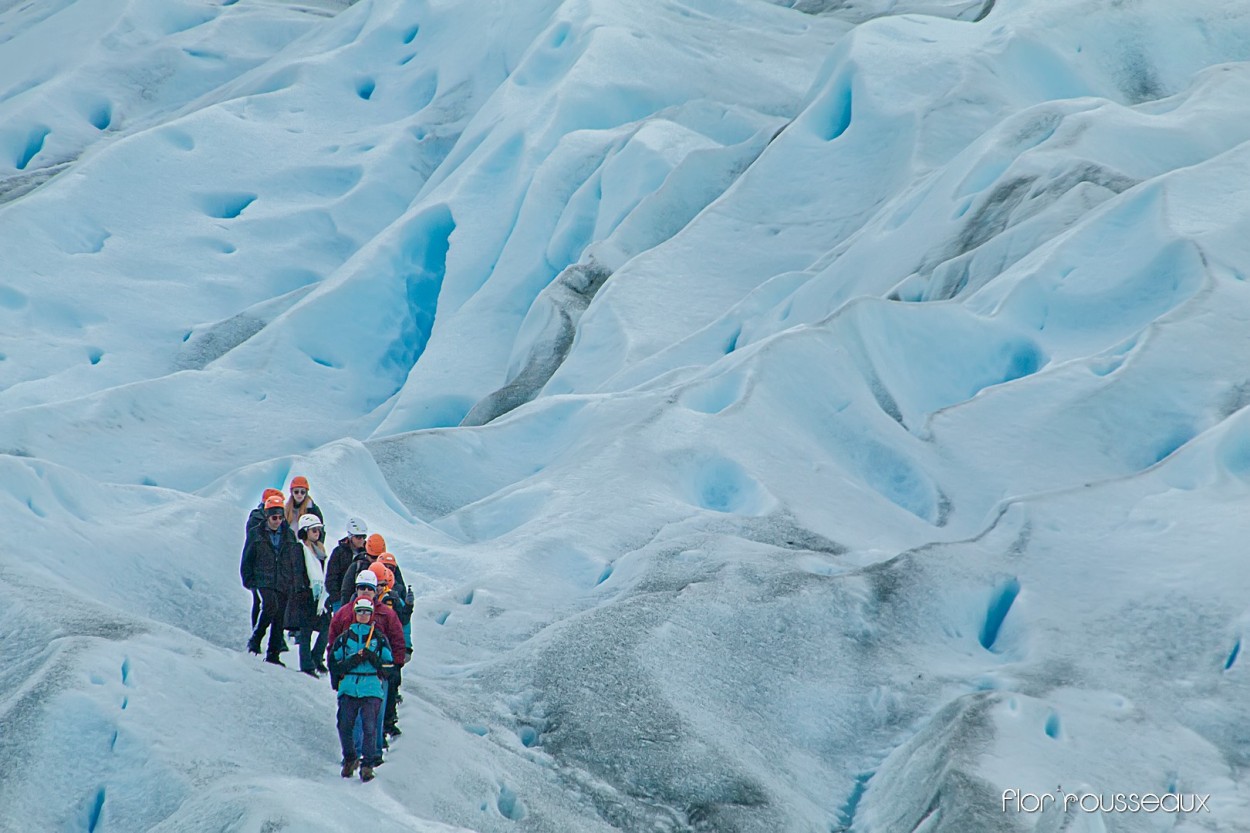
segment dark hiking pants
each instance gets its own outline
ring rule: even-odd
[[[314,628],[306,627],[298,630],[296,634],[296,642],[298,647],[300,671],[309,671],[324,663],[328,633],[328,626],[314,631],[318,634],[314,645],[312,635]]]
[[[284,614],[287,601],[286,595],[272,588],[260,588],[261,607],[256,626],[250,641],[250,647],[258,652],[266,630],[270,631],[269,636],[266,659],[277,660],[284,645],[282,633]]]
[[[382,702],[380,698],[359,698],[341,694],[338,699],[337,727],[344,761],[354,761],[358,758],[353,732],[358,716],[363,726],[362,748],[360,756],[365,765],[374,766],[381,762],[377,736],[377,730]]]
[[[383,723],[384,728],[394,726],[397,721],[397,696],[401,678],[401,669],[398,665],[391,670],[388,687],[388,695],[385,700]]]

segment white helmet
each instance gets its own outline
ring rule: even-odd
[[[366,586],[376,588],[378,583],[376,574],[370,570],[361,570],[358,574],[355,580],[355,587]]]
[[[309,513],[301,516],[298,522],[298,530],[303,531],[313,527],[323,527],[323,521],[314,514]]]
[[[374,604],[371,600],[363,598],[357,598],[354,603],[354,611],[360,611],[364,610],[372,612],[374,608]]]
[[[367,535],[367,525],[363,520],[355,517],[350,517],[347,522],[347,534],[354,536],[362,536]]]

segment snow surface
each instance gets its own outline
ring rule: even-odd
[[[0,0],[0,512],[8,542],[0,550],[0,831],[143,831],[641,831],[920,833],[1250,831],[1250,569],[1250,286],[1250,5],[1226,0],[637,0]],[[340,780],[330,687],[246,655],[248,597],[237,577],[244,518],[267,486],[282,486],[305,474],[336,538],[353,514],[385,535],[418,599],[399,738],[373,784]],[[1210,794],[1207,813],[1003,812],[1004,790]]]

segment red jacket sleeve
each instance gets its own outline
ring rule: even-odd
[[[406,645],[402,626],[396,613],[389,606],[383,605],[378,608],[383,630],[391,647],[396,666],[402,666],[406,660]]]

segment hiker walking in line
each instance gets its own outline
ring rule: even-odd
[[[378,603],[390,607],[396,614],[401,624],[406,655],[411,656],[412,651],[411,628],[411,594],[400,593],[400,584],[395,572],[397,568],[393,554],[385,551],[370,568],[379,578]],[[399,736],[402,732],[397,722],[397,706],[401,698],[399,690],[402,680],[402,667],[397,665],[392,668],[388,678],[387,691],[383,706],[383,721],[384,747],[388,746],[386,738]]]
[[[279,656],[282,645],[282,631],[287,600],[286,590],[291,584],[290,567],[302,558],[301,547],[286,522],[284,503],[280,495],[272,495],[264,501],[265,521],[263,525],[253,528],[248,534],[242,554],[240,570],[243,586],[260,594],[261,606],[257,622],[248,644],[249,652],[259,654],[265,631],[270,630],[265,661],[284,666]]]
[[[348,519],[346,527],[347,536],[340,539],[330,555],[325,574],[325,586],[331,614],[335,613],[345,602],[351,600],[343,594],[344,578],[349,565],[358,557],[364,557],[367,532],[367,524],[361,519],[353,517]]]
[[[282,496],[281,489],[267,488],[263,490],[261,499],[257,506],[250,512],[245,525],[245,537],[250,534],[253,528],[263,525],[265,516],[264,503],[266,499],[273,495]],[[252,589],[251,628],[255,629],[259,615],[261,603],[261,598],[259,593],[256,589]]]
[[[389,569],[393,578],[391,593],[392,599],[382,599],[398,614],[404,633],[407,653],[412,654],[411,619],[415,601],[412,588],[404,584],[395,556],[389,552],[383,552],[378,558],[376,563]]]
[[[327,669],[322,660],[326,647],[329,619],[324,603],[325,563],[328,556],[321,540],[324,530],[322,519],[312,514],[305,514],[299,519],[297,536],[301,544],[301,558],[292,566],[286,613],[285,627],[296,631],[295,635],[299,658],[299,671],[315,678]],[[317,644],[310,648],[313,631],[318,633]]]
[[[338,681],[336,689],[338,697],[337,726],[342,754],[341,777],[351,778],[359,763],[361,782],[373,780],[375,767],[382,762],[377,740],[380,715],[385,688],[381,676],[384,668],[393,658],[389,643],[376,622],[373,601],[361,595],[343,610],[352,614],[352,620],[336,638],[329,648],[330,667]],[[359,751],[353,734],[358,717],[363,727]]]
[[[411,619],[415,604],[414,592],[411,585],[406,585],[394,555],[389,552],[383,552],[378,558],[377,562],[389,568],[395,577],[392,593],[393,598],[379,597],[387,604],[395,610],[400,619],[405,639],[405,647],[408,657],[412,657],[413,647],[411,628]],[[392,735],[400,734],[395,717],[394,706],[389,709],[390,716],[389,723],[386,733]],[[403,702],[403,695],[396,690],[395,705]],[[398,688],[400,673],[397,667],[395,683]]]
[[[324,522],[324,516],[321,509],[317,506],[309,492],[309,483],[306,477],[297,476],[292,479],[290,486],[290,496],[286,502],[285,507],[286,520],[291,529],[296,529],[299,518],[306,514],[313,514]]]
[[[376,574],[370,570],[362,570],[355,579],[354,596],[332,617],[329,634],[329,640],[332,647],[345,629],[349,627],[353,620],[352,602],[363,597],[374,603],[374,615],[378,629],[382,631],[393,648],[393,665],[402,666],[407,660],[402,626],[395,612],[385,605],[377,603],[378,583]],[[379,750],[385,741],[380,722],[374,729],[377,735],[376,743]],[[385,667],[381,697],[385,701],[390,669]],[[331,665],[331,683],[336,691],[339,682]]]
[[[346,568],[341,585],[340,596],[345,604],[352,596],[352,592],[355,585],[357,576],[363,571],[367,571],[382,553],[386,551],[386,544],[383,536],[377,533],[373,533],[366,538],[364,551],[356,555]]]
[[[380,563],[391,571],[394,577],[393,589],[399,598],[407,600],[408,596],[406,584],[403,578],[403,574],[398,565],[395,557],[390,551],[385,551],[379,555],[376,563]]]

